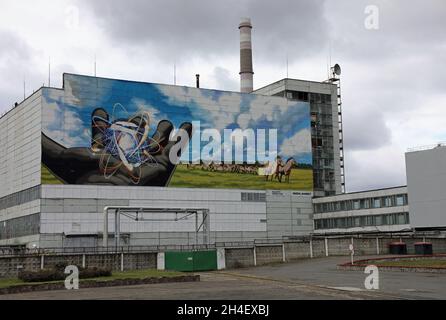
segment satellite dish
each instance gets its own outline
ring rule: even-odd
[[[334,69],[334,73],[339,76],[341,75],[341,68],[339,64],[337,64],[332,68]]]

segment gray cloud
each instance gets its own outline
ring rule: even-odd
[[[78,0],[81,19],[91,30],[78,37],[87,40],[80,45],[70,40],[70,34],[59,36],[65,31],[54,28],[54,34],[45,33],[45,37],[60,39],[60,51],[69,53],[67,60],[53,65],[53,76],[58,84],[63,72],[87,69],[84,55],[94,55],[88,45],[97,46],[102,56],[98,56],[100,75],[156,82],[171,81],[173,60],[181,68],[180,81],[193,85],[195,72],[202,73],[202,87],[212,86],[217,89],[238,90],[238,62],[239,39],[237,27],[240,17],[247,16],[253,20],[253,38],[255,79],[275,81],[284,76],[284,60],[288,53],[290,67],[308,62],[306,69],[315,70],[309,75],[289,73],[291,77],[323,80],[329,45],[331,41],[333,63],[338,61],[343,67],[342,79],[347,176],[347,187],[349,191],[374,187],[383,187],[405,183],[404,168],[404,150],[420,141],[437,139],[446,133],[443,128],[432,128],[432,119],[437,113],[441,118],[446,101],[444,86],[446,82],[446,35],[446,7],[443,0],[391,0],[339,0],[335,1],[313,0],[282,0],[278,1],[256,0],[235,1],[175,0],[130,0],[125,2],[117,0]],[[46,22],[24,19],[22,34],[11,32],[8,25],[0,28],[0,108],[4,109],[23,97],[23,73],[27,78],[28,94],[47,80],[46,59],[37,40],[32,48],[26,31],[39,28]],[[375,32],[364,28],[365,7],[371,4],[377,5],[380,10],[380,29]],[[53,2],[40,0],[40,4],[51,17],[64,17],[63,12],[52,12]],[[417,139],[418,130],[416,126],[429,129],[424,139]],[[24,16],[17,5],[17,17]]]
[[[32,48],[21,38],[16,34],[10,31],[0,30],[0,73],[1,77],[0,88],[0,110],[4,111],[9,109],[13,106],[15,102],[19,102],[23,100],[24,80],[26,80],[28,94],[29,94],[33,85],[37,81],[38,76],[33,67],[32,58],[37,52]]]
[[[222,90],[232,91],[236,91],[239,90],[239,81],[230,70],[227,69],[222,67],[215,67],[213,71],[213,75],[217,88],[219,88]]]
[[[350,152],[345,164],[346,166],[346,188],[350,191],[356,191],[406,185],[405,184],[407,183],[405,174],[404,155],[397,150],[393,151],[388,148],[383,148],[382,150],[364,151],[358,151]],[[401,163],[402,161],[403,165],[397,166],[391,164],[395,163]]]
[[[387,125],[383,113],[377,108],[364,108],[355,110],[344,117],[345,137],[345,141],[346,151],[365,150],[374,150],[389,144],[391,142],[392,134],[391,130]]]
[[[101,27],[112,43],[118,46],[128,45],[155,49],[160,56],[170,60],[174,58],[187,60],[194,56],[206,58],[228,55],[232,56],[238,52],[239,40],[237,27],[241,16],[250,16],[253,22],[253,38],[256,55],[259,61],[274,63],[277,58],[283,59],[284,52],[289,50],[291,60],[324,48],[326,44],[326,24],[323,15],[323,0],[311,0],[297,1],[291,0],[269,1],[239,0],[218,1],[196,0],[187,1],[155,0],[150,1],[138,0],[129,1],[109,0],[85,1],[85,6],[93,9]]]
[[[25,91],[25,98],[44,85],[48,85],[48,74],[47,57],[43,57],[40,51],[30,46],[23,38],[11,31],[0,30],[0,105],[0,112],[4,112],[12,108],[15,102],[21,102],[24,97],[24,89]],[[62,74],[65,72],[75,72],[76,70],[71,64],[58,64],[52,67],[51,73],[53,78],[53,83],[58,85],[62,83]]]

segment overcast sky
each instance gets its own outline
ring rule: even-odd
[[[23,100],[23,82],[26,78],[26,96],[48,82],[48,63],[51,56],[51,86],[61,87],[62,72],[70,72],[93,75],[96,55],[98,76],[161,83],[173,83],[173,65],[177,66],[177,84],[194,86],[196,73],[201,73],[201,87],[235,91],[239,89],[239,42],[238,25],[240,17],[249,16],[253,22],[254,76],[254,87],[258,88],[286,77],[286,61],[288,55],[290,78],[321,81],[326,79],[330,51],[332,64],[339,63],[342,67],[342,84],[346,157],[346,179],[348,191],[353,191],[406,184],[404,154],[408,148],[446,141],[446,4],[444,0],[365,0],[315,0],[251,1],[171,0],[28,0],[0,0],[0,112],[10,109],[14,102]],[[370,4],[379,9],[379,29],[367,29],[364,22],[371,14],[364,11]]]

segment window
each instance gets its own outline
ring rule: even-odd
[[[308,93],[306,92],[297,92],[297,99],[300,100],[304,101],[308,101]]]
[[[362,227],[366,226],[367,222],[367,216],[363,216],[361,217],[360,218],[360,226]]]
[[[400,213],[380,215],[373,215],[350,217],[345,217],[326,219],[315,220],[315,229],[343,229],[365,227],[375,226],[392,225],[402,225],[410,223],[409,219],[409,215],[406,211],[406,213]]]
[[[367,216],[366,226],[372,226],[376,225],[375,216]]]
[[[364,207],[362,208],[366,209],[369,209],[370,207],[370,199],[364,199]]]
[[[403,225],[401,224],[405,224],[405,214],[403,213],[401,213],[397,215],[397,223]]]
[[[383,197],[382,199],[382,203],[384,207],[391,207],[392,205],[391,197]]]
[[[322,221],[322,225],[324,229],[328,229],[328,221],[329,220],[325,219],[323,220]]]
[[[0,239],[3,240],[18,237],[26,236],[30,235],[39,234],[40,224],[40,214],[39,213],[3,221],[0,225]]]
[[[373,201],[373,208],[381,208],[381,199],[379,198],[374,198]]]
[[[360,208],[360,201],[358,200],[354,200],[353,203],[353,209],[355,210],[359,210]]]
[[[394,225],[398,224],[397,215],[398,214],[392,214],[388,215],[388,224],[390,225]]]
[[[347,226],[348,228],[352,228],[353,226],[353,219],[352,217],[348,217],[347,220]]]
[[[335,202],[335,211],[340,211],[341,209],[340,202]]]
[[[322,208],[324,212],[328,212],[328,203],[323,203],[322,206]]]
[[[375,216],[375,224],[376,226],[380,226],[383,225],[383,217],[382,215],[379,215]]]
[[[8,195],[4,197],[0,198],[0,210],[19,205],[36,200],[40,198],[41,190],[40,186],[36,186],[13,194]]]
[[[347,200],[346,203],[346,209],[347,211],[352,210],[352,202],[351,200]]]
[[[241,201],[246,202],[265,202],[266,200],[266,194],[262,193],[250,193],[242,192],[241,195]]]
[[[396,206],[404,206],[405,204],[405,196],[403,195],[397,195],[396,198]]]

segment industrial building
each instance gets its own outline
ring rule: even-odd
[[[408,186],[408,194],[410,206],[410,218],[412,227],[419,230],[446,229],[446,144],[440,143],[436,145],[415,148],[406,153],[406,167]]]
[[[407,187],[400,187],[374,190],[370,190],[363,192],[357,192],[321,198],[317,198],[313,200],[314,208],[314,220],[315,234],[334,234],[357,233],[402,232],[411,230],[409,218],[409,209],[407,191]]]
[[[184,173],[186,168],[179,169],[165,181],[162,176],[139,185],[134,182],[123,183],[105,179],[103,174],[90,174],[87,163],[94,160],[82,158],[82,154],[91,154],[90,139],[95,135],[96,125],[85,134],[85,139],[78,138],[84,133],[81,122],[74,114],[77,109],[86,116],[85,126],[90,127],[92,108],[88,109],[81,100],[91,101],[90,96],[99,97],[99,92],[115,86],[137,91],[140,86],[144,86],[144,92],[170,92],[167,101],[177,98],[182,101],[184,97],[174,94],[185,91],[197,100],[205,94],[229,95],[233,100],[240,94],[201,89],[149,84],[64,74],[64,89],[42,88],[6,114],[0,120],[2,135],[5,139],[1,145],[2,183],[0,187],[0,246],[22,246],[46,248],[63,247],[93,247],[102,243],[104,226],[104,208],[108,206],[152,208],[159,208],[158,212],[145,215],[144,221],[122,216],[120,223],[120,246],[180,244],[202,244],[205,240],[209,243],[300,236],[309,235],[313,230],[311,178],[311,168],[309,185],[302,190],[291,190],[293,184],[268,181],[285,190],[259,190],[246,183],[246,188],[218,188],[218,184],[211,181],[217,188],[206,188],[189,181],[192,187],[181,187],[185,183],[175,177],[178,172]],[[293,108],[308,126],[303,129],[309,132],[310,114],[302,115],[302,110],[309,112],[308,105],[299,103],[291,104],[285,98],[246,94],[253,99],[251,107],[268,104]],[[209,211],[206,230],[197,230],[196,218],[193,212],[198,209],[205,209]],[[241,187],[248,178],[257,182],[264,182],[264,177],[244,174],[239,181]],[[175,208],[190,209],[192,215],[182,218],[175,212],[166,212]],[[108,225],[110,245],[114,243],[115,221],[111,218]],[[119,90],[109,90],[120,93],[116,96],[105,93],[106,99],[124,99]],[[202,174],[202,169],[192,169],[192,174]],[[233,105],[232,100],[228,100],[228,109]],[[311,156],[304,159],[311,165]],[[119,178],[119,171],[113,178]]]
[[[314,234],[382,233],[391,232],[433,232],[444,235],[446,227],[446,216],[444,208],[446,207],[446,145],[441,143],[436,145],[414,148],[406,152],[406,162],[407,186],[398,187],[349,193],[328,197],[313,199],[314,207]]]
[[[403,232],[419,228],[434,228],[446,225],[444,210],[445,162],[446,148],[440,146],[431,150],[407,153],[408,186],[345,194],[344,146],[339,65],[333,66],[331,79],[320,82],[291,79],[284,79],[253,91],[253,78],[251,32],[252,26],[249,19],[243,19],[240,25],[241,93],[130,81],[68,74],[64,74],[62,89],[42,87],[0,118],[0,246],[51,248],[73,247],[178,245],[192,245],[301,237],[316,234]],[[265,130],[278,128],[279,157],[263,168],[257,161],[232,164],[197,161],[197,154],[183,147],[179,129],[183,129],[193,142],[196,137],[193,124],[198,119],[205,127],[219,130],[251,128]],[[182,163],[174,164],[168,160],[168,153],[180,145]],[[261,169],[268,174],[256,175]]]
[[[328,81],[322,82],[307,81],[294,79],[284,79],[264,87],[256,90],[254,93],[267,95],[284,97],[290,100],[305,101],[310,103],[311,113],[311,130],[313,161],[314,189],[314,196],[318,197],[331,196],[345,192],[344,155],[342,117],[342,106],[339,83],[340,79],[333,73],[333,78]]]

